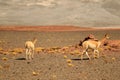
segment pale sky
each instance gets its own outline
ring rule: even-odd
[[[118,27],[120,24],[120,1],[118,0],[0,0],[0,25],[71,25],[85,27],[107,27],[114,26]]]

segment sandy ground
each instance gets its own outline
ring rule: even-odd
[[[119,36],[120,32],[119,30],[106,30],[80,31],[57,31],[53,32],[35,31],[13,31],[9,30],[11,31],[0,31],[0,36],[1,43],[0,45],[1,49],[0,51],[6,51],[6,53],[4,53],[0,52],[0,80],[119,80],[120,78],[120,52],[119,50],[115,51],[109,50],[101,50],[100,53],[100,58],[89,61],[85,54],[84,59],[85,60],[81,60],[78,54],[70,54],[70,52],[64,52],[66,53],[60,52],[51,53],[45,52],[39,52],[39,55],[36,51],[35,56],[36,57],[32,60],[25,60],[25,53],[24,51],[20,53],[14,53],[14,51],[10,51],[16,48],[20,48],[24,49],[24,44],[26,40],[30,40],[34,38],[35,36],[38,40],[38,42],[36,44],[36,48],[38,47],[49,48],[58,47],[62,48],[66,46],[78,44],[80,40],[82,40],[87,36],[90,34],[96,35],[94,36],[99,39],[100,39],[105,35],[103,34],[107,33],[111,36],[110,40],[119,40],[120,38]]]

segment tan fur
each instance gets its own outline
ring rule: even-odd
[[[30,59],[30,60],[34,58],[34,54],[35,44],[37,40],[37,39],[32,40],[34,41],[26,41],[25,44],[26,57],[26,59]]]
[[[89,55],[88,54],[88,49],[92,49],[94,51],[94,55],[96,52],[99,58],[99,53],[98,49],[103,42],[107,39],[109,38],[107,34],[106,34],[104,38],[102,40],[98,41],[92,40],[88,40],[83,42],[82,45],[84,49],[81,56],[81,59],[83,59],[83,55],[84,53],[89,57],[87,58],[91,59]]]

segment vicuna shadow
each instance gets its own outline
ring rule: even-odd
[[[17,60],[26,60],[26,58],[16,58],[18,59],[14,59]]]
[[[76,61],[78,61],[82,59],[70,59]],[[89,58],[83,58],[82,60],[89,60]]]

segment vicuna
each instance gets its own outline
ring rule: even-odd
[[[33,41],[26,41],[25,44],[25,48],[26,56],[26,60],[30,59],[30,60],[34,58],[34,54],[35,44],[37,40],[35,37]]]
[[[83,55],[86,54],[87,55],[89,59],[91,59],[88,53],[88,50],[91,49],[92,49],[94,54],[97,53],[97,57],[99,58],[99,50],[98,49],[102,43],[105,43],[103,42],[107,39],[109,39],[109,38],[108,34],[105,34],[104,38],[100,40],[96,41],[97,40],[90,40],[92,39],[84,41],[82,44],[83,49],[84,49],[81,55],[81,61],[83,59]]]

